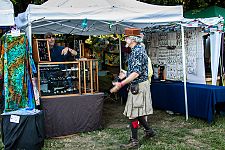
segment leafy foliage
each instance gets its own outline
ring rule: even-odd
[[[145,2],[150,4],[163,5],[183,5],[184,7],[184,11],[196,9],[203,8],[210,6],[215,5],[225,8],[225,1],[219,0],[141,0],[139,1]]]
[[[11,0],[12,4],[13,2],[15,12],[15,16],[17,16],[18,13],[20,13],[24,12],[29,4],[42,4],[48,0]]]

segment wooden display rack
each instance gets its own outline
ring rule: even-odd
[[[83,60],[78,60],[80,61],[81,71],[81,75],[83,80],[81,84],[82,88],[82,94],[94,94],[95,92],[99,92],[98,74],[98,61],[95,59],[81,59]]]
[[[38,89],[40,94],[42,98],[53,98],[57,97],[74,96],[84,94],[94,94],[99,92],[98,73],[98,61],[94,59],[82,59],[82,60],[67,62],[39,62],[37,66],[38,74]],[[41,80],[42,75],[40,67],[41,68],[45,68],[42,66],[47,66],[47,68],[51,68],[51,64],[52,66],[57,65],[75,65],[77,66],[77,70],[76,77],[78,80],[79,81],[72,81],[72,85],[73,84],[77,85],[76,89],[78,89],[79,93],[73,94],[55,94],[47,96],[46,95],[42,95],[41,92],[42,91],[41,86],[42,78]]]
[[[94,59],[81,58],[84,57],[84,45],[85,44],[80,41],[79,40],[80,48],[80,53],[81,59],[76,61],[62,62],[51,62],[51,57],[48,42],[46,39],[36,39],[34,40],[33,41],[33,55],[34,59],[37,64],[38,76],[38,89],[40,94],[42,98],[52,98],[59,97],[72,96],[84,94],[93,94],[99,92],[98,73],[98,61]],[[51,80],[47,72],[49,71],[44,72],[46,71],[41,72],[40,68],[44,68],[44,66],[47,66],[46,70],[47,69],[51,70],[52,69],[58,65],[64,65],[71,66],[76,65],[78,69],[72,73],[76,74],[76,79],[71,81],[71,85],[72,84],[77,86],[73,88],[75,88],[80,92],[76,93],[67,93],[67,91],[63,91],[64,90],[68,88],[68,87],[63,88],[62,92],[62,94],[60,93],[53,93],[51,91],[49,95],[48,92],[45,91],[47,90],[52,91],[48,89],[50,87],[48,87],[50,83],[48,82],[58,82],[53,80]],[[66,76],[63,76],[63,71],[58,68],[59,74],[55,76],[57,77],[55,78],[63,78],[63,81],[65,81]],[[41,79],[42,75],[41,74],[47,74],[45,78],[43,79],[47,79],[50,81],[45,81]],[[61,88],[62,86],[58,87],[53,87],[55,92],[55,89],[59,90],[61,90],[56,88]],[[75,80],[78,79],[78,81]]]
[[[80,56],[80,58],[84,58],[85,54],[84,42],[83,44],[81,40],[79,42]]]

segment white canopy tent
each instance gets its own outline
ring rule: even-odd
[[[14,24],[14,9],[13,5],[10,0],[0,0],[0,26],[13,26]]]
[[[64,0],[60,1],[56,0],[50,0],[41,5],[36,5],[30,4],[25,12],[21,14],[20,13],[16,19],[15,18],[16,24],[19,28],[26,28],[29,38],[31,44],[31,33],[41,34],[45,34],[47,32],[67,34],[88,35],[100,35],[116,33],[120,34],[123,33],[125,27],[136,27],[143,28],[155,25],[156,24],[167,24],[173,22],[180,22],[183,18],[183,6],[161,6],[148,4],[144,3],[134,0],[84,0],[86,1]],[[183,42],[182,46],[183,56],[184,84],[185,101],[186,119],[188,119],[187,97],[186,84],[185,60],[184,37],[184,31],[183,26],[181,26]],[[86,20],[87,22],[86,27],[82,26],[82,23]]]
[[[24,13],[18,15],[16,19],[17,25],[19,27],[26,26],[30,24],[32,25],[32,32],[38,34],[43,34],[47,32],[60,33],[67,34],[90,35],[101,35],[115,33],[123,33],[124,27],[144,27],[149,26],[150,23],[165,23],[179,21],[183,18],[183,10],[182,6],[162,6],[152,5],[136,1],[137,0],[87,0],[83,1],[67,0],[60,1],[56,0],[50,0],[41,5],[36,5],[30,4],[27,9]],[[87,27],[83,28],[81,25],[84,19],[87,19]]]

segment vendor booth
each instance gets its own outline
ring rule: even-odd
[[[148,27],[149,29],[156,28],[161,31],[161,26],[176,24],[180,33],[178,34],[170,33],[172,34],[162,33],[153,37],[155,38],[149,38],[150,43],[157,44],[155,37],[159,37],[161,42],[160,52],[161,62],[168,63],[167,56],[171,52],[170,61],[171,66],[164,68],[167,69],[166,75],[168,80],[176,80],[181,81],[182,86],[174,88],[183,88],[183,94],[178,97],[174,103],[183,102],[172,111],[186,113],[186,119],[188,119],[188,114],[192,115],[192,116],[204,118],[211,122],[214,114],[215,105],[217,101],[224,101],[220,98],[215,100],[211,99],[206,102],[205,109],[200,112],[205,115],[199,115],[192,112],[193,108],[197,109],[201,107],[200,103],[189,103],[187,98],[193,96],[189,90],[189,82],[187,85],[186,81],[191,82],[190,84],[200,84],[204,86],[205,82],[203,57],[204,53],[201,39],[202,36],[200,28],[186,29],[190,26],[189,22],[193,22],[192,27],[198,27],[199,23],[207,28],[209,26],[214,25],[214,22],[221,22],[221,18],[217,18],[209,19],[208,25],[203,19],[197,20],[189,20],[183,19],[183,11],[181,6],[159,6],[147,4],[133,0],[109,1],[100,0],[95,2],[91,1],[80,2],[75,4],[73,1],[62,1],[50,0],[41,5],[29,5],[26,11],[16,17],[17,26],[26,30],[29,36],[31,42],[31,34],[44,34],[49,31],[54,33],[84,35],[97,35],[118,33],[122,34],[125,27],[137,27],[142,28],[146,31],[144,28]],[[212,83],[215,85],[217,79],[218,65],[218,53],[219,45],[216,44],[212,46],[214,52],[212,54],[213,69],[212,74]],[[163,98],[158,99],[158,95],[162,94],[152,92],[153,97],[153,104],[155,107],[172,110],[170,107],[163,107],[156,105],[156,101],[162,104],[170,103]],[[219,28],[216,28],[217,33],[213,34],[215,42],[220,41],[221,33]],[[154,50],[150,52],[158,51],[158,45],[152,47]],[[46,115],[55,114],[53,110],[50,114],[45,107]],[[155,88],[152,82],[152,90],[153,92]],[[184,39],[186,35],[186,39],[191,38],[188,42]],[[195,89],[195,94],[200,94]],[[192,111],[188,113],[188,107]],[[214,89],[211,85],[209,89]],[[50,128],[46,129],[47,133],[50,129]],[[169,82],[171,85],[174,84],[173,82]],[[168,38],[170,39],[170,43],[168,43]],[[182,111],[178,110],[182,107]],[[51,97],[46,97],[46,100]],[[67,97],[62,95],[61,97]],[[78,97],[74,97],[75,100]],[[209,115],[211,117],[205,117]],[[192,44],[197,41],[194,45]]]
[[[151,5],[133,0],[105,1],[107,0],[89,1],[83,1],[75,2],[71,0],[64,1],[50,0],[41,5],[34,5],[30,4],[25,12],[17,16],[16,21],[17,26],[26,30],[30,40],[32,42],[31,34],[45,34],[46,32],[50,32],[64,34],[89,35],[97,35],[118,33],[119,34],[123,33],[125,27],[138,27],[142,28],[154,23],[166,23],[174,21],[181,21],[183,12],[182,6],[161,6]],[[72,95],[57,93],[53,96],[48,94],[48,90],[47,85],[40,85],[41,83],[45,83],[41,78],[41,74],[39,75],[39,91],[42,98],[42,102],[46,120],[45,119],[46,129],[46,135],[49,137],[66,135],[82,131],[89,131],[97,129],[100,127],[101,115],[101,111],[103,103],[103,97],[97,90],[93,92],[89,93],[89,95],[83,94],[82,90],[78,90],[77,95]],[[46,67],[52,66],[56,67],[55,69],[49,68],[56,71],[58,63],[51,63],[47,57],[47,61],[43,62],[39,59],[36,63],[38,64],[38,68],[41,72],[48,70]],[[73,63],[74,67],[69,69],[78,71],[77,74],[84,74],[81,69],[76,70],[81,64],[82,59],[80,59],[76,62],[69,62],[66,64]],[[40,90],[40,89],[44,89],[46,95],[44,97]],[[78,84],[82,84],[83,80],[78,78]],[[61,125],[67,125],[63,129]],[[92,106],[92,110],[88,107],[86,106]],[[97,120],[93,121],[93,118],[98,118]],[[76,107],[81,105],[85,107]],[[80,119],[80,123],[76,122]],[[62,120],[62,115],[65,118]],[[96,65],[92,67],[97,67]]]
[[[185,66],[185,70],[187,70],[187,83],[188,111],[189,115],[205,119],[209,122],[213,121],[213,117],[215,112],[215,107],[217,103],[225,102],[225,98],[222,97],[225,90],[225,87],[221,86],[213,86],[216,85],[218,70],[221,47],[222,32],[223,22],[223,18],[219,17],[213,17],[215,18],[195,19],[183,19],[182,25],[186,27],[184,32],[185,54],[186,60]],[[176,24],[169,26],[159,26],[156,28],[150,28],[146,29],[146,45],[154,67],[155,73],[154,78],[157,80],[153,80],[151,89],[152,91],[153,106],[159,108],[176,112],[177,113],[184,113],[185,109],[183,108],[184,102],[179,99],[184,96],[183,87],[184,87],[182,81],[184,81],[182,62],[181,32]],[[206,85],[204,54],[205,52],[203,41],[203,36],[210,34],[211,40],[210,50],[211,56],[211,64],[212,80],[211,85]]]

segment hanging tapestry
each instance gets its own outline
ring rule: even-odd
[[[3,89],[2,96],[4,100],[4,112],[12,111],[17,110],[23,108],[29,109],[33,109],[35,105],[33,88],[32,83],[31,75],[32,73],[32,69],[30,65],[30,54],[29,50],[28,41],[25,34],[21,34],[20,36],[5,35],[3,43],[3,48],[1,53],[0,70],[0,79],[3,79]]]

